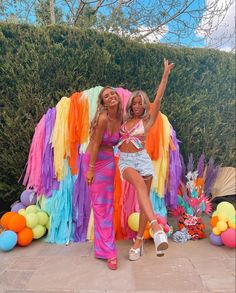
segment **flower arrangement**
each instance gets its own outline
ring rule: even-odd
[[[194,163],[192,153],[189,157],[189,161],[187,167],[187,174],[185,177],[186,168],[182,159],[182,164],[183,172],[178,192],[178,196],[177,207],[169,212],[174,216],[178,218],[178,229],[183,232],[183,235],[181,233],[177,233],[177,235],[173,235],[173,239],[178,242],[183,242],[189,239],[195,240],[205,238],[205,231],[204,233],[205,225],[201,217],[202,213],[210,214],[212,210],[212,205],[209,198],[210,194],[211,188],[216,178],[219,167],[214,167],[214,160],[211,158],[205,167],[205,156],[202,154],[199,159],[197,167],[197,170],[194,171]],[[186,233],[188,233],[188,237],[186,237]],[[183,237],[181,240],[181,234]]]

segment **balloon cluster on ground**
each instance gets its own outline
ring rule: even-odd
[[[38,239],[44,236],[48,228],[49,222],[49,218],[46,212],[42,211],[39,206],[35,205],[28,205],[34,201],[34,197],[32,191],[24,191],[21,196],[21,202],[13,205],[12,207],[12,211],[6,213],[1,217],[0,224],[4,230],[0,235],[0,250],[5,251],[9,251],[13,249],[17,244],[20,246],[28,246],[34,239]],[[24,208],[18,209],[23,206]]]
[[[211,219],[210,224],[212,228],[212,232],[210,235],[210,240],[212,244],[219,246],[224,245],[231,248],[235,248],[236,246],[236,216],[234,207],[231,203],[224,201],[217,205],[216,211],[212,214],[212,218]]]
[[[131,230],[135,232],[138,232],[139,226],[139,218],[140,214],[139,212],[135,212],[131,214],[130,214],[128,218],[128,225]],[[158,215],[157,218],[158,223],[161,225],[165,233],[167,233],[167,237],[168,235],[169,237],[172,232],[172,227],[167,224],[167,219],[164,217]],[[153,232],[149,222],[148,222],[146,226],[146,228],[144,232],[144,239],[148,239],[152,237],[153,239]]]

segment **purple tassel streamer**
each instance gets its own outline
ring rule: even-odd
[[[204,170],[205,164],[205,155],[203,154],[202,153],[199,159],[197,167],[198,175],[199,177],[203,177]]]
[[[90,210],[91,212],[90,204],[91,206],[88,190],[88,186],[85,180],[83,164],[83,154],[80,154],[78,158],[78,176],[76,180],[74,185],[73,198],[73,225],[74,231],[73,235],[75,243],[76,242],[85,242],[87,238],[87,231],[90,215]]]
[[[208,196],[210,195],[211,189],[216,179],[219,169],[220,166],[218,166],[214,167],[214,159],[211,157],[208,163],[207,169],[205,182],[204,187],[204,192],[206,196]]]
[[[49,197],[52,195],[52,191],[54,190],[58,190],[59,188],[59,183],[56,178],[54,170],[54,155],[52,147],[50,140],[53,128],[54,128],[56,114],[56,110],[57,109],[53,108],[47,111],[45,120],[45,139],[43,152],[42,165],[41,175],[42,185],[42,190],[41,190],[45,197]]]
[[[186,175],[185,177],[186,173],[186,168],[182,154],[180,154],[180,159],[182,171],[181,174],[181,180],[185,185],[186,183]]]
[[[173,142],[176,148],[176,150],[174,151],[170,150],[169,174],[168,187],[166,192],[165,199],[166,206],[172,208],[176,208],[177,206],[177,194],[180,181],[180,179],[182,171],[181,161],[179,151],[179,147],[178,142],[176,138],[176,134],[173,128],[171,130],[171,134]]]
[[[187,171],[188,172],[193,172],[194,168],[194,165],[193,154],[191,153],[188,158]]]

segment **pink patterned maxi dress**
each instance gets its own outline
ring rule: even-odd
[[[94,179],[93,183],[89,187],[89,194],[94,214],[94,253],[96,258],[109,259],[117,256],[115,241],[115,236],[113,224],[113,211],[114,189],[115,165],[114,151],[99,151],[96,160],[94,168]],[[114,146],[118,143],[119,137],[119,132],[115,132],[114,134],[109,134],[107,128],[104,132],[101,144],[108,146]],[[84,170],[86,174],[90,160],[90,153],[86,152],[84,156]]]

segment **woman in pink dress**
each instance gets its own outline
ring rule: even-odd
[[[113,208],[114,190],[115,162],[113,148],[118,142],[119,138],[119,131],[122,120],[122,110],[121,99],[114,89],[110,87],[105,87],[99,94],[97,105],[97,110],[94,118],[91,123],[90,132],[90,141],[84,157],[85,173],[86,180],[89,186],[89,193],[94,214],[94,253],[96,258],[106,259],[108,267],[113,270],[117,269],[117,253],[115,243],[115,236],[113,224]]]

